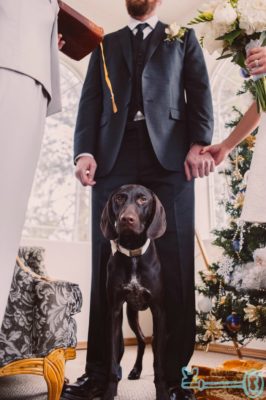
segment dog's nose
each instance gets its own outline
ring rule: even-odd
[[[136,218],[133,214],[127,213],[129,214],[122,214],[121,217],[121,222],[129,224],[134,224],[136,222]]]

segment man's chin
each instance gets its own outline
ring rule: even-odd
[[[154,10],[156,5],[156,1],[153,2],[155,3],[151,3],[147,0],[128,0],[127,3],[127,9],[130,16],[134,18],[142,17],[150,13]]]

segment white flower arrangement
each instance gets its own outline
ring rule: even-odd
[[[237,5],[237,9],[239,16],[239,27],[246,32],[247,35],[251,35],[257,32],[263,32],[266,28],[266,0],[254,0],[250,1],[244,0],[238,0]]]
[[[211,55],[216,51],[219,55],[218,59],[231,58],[232,62],[240,66],[244,71],[245,76],[249,76],[249,72],[246,68],[245,61],[248,49],[257,46],[266,46],[266,0],[212,0],[203,5],[201,10],[196,18],[189,23],[190,25],[202,23],[203,27],[201,34],[201,44]],[[266,76],[260,76],[259,79],[254,80],[254,86],[256,90],[257,98],[258,111],[266,111]]]
[[[165,28],[165,32],[167,36],[165,40],[166,41],[173,41],[177,40],[181,42],[182,42],[182,39],[187,29],[178,25],[176,22],[173,22]]]

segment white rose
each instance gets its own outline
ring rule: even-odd
[[[166,34],[170,35],[172,37],[177,36],[181,28],[176,22],[172,23],[165,29]]]
[[[248,35],[250,35],[256,32],[261,32],[266,30],[266,0],[239,0],[237,4],[237,9],[239,16],[239,24],[240,28],[244,30]]]
[[[218,5],[214,11],[213,20],[215,24],[229,27],[231,25],[235,22],[237,18],[237,14],[235,10],[231,5],[231,4],[226,1],[226,2],[223,3]]]

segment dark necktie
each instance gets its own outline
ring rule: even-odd
[[[141,23],[136,26],[137,30],[137,34],[136,32],[135,37],[139,43],[140,42],[143,41],[143,36],[144,36],[143,32],[146,27],[150,25],[146,23]]]

